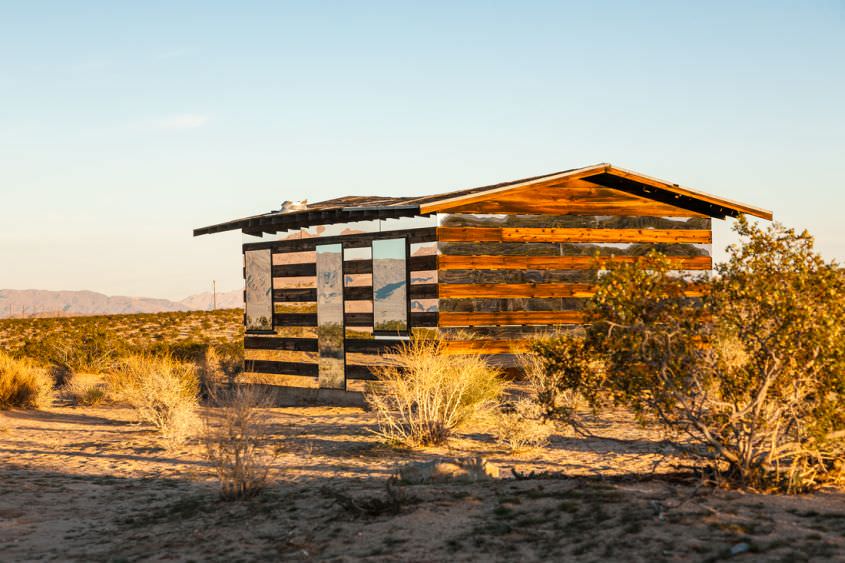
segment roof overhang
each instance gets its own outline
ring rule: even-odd
[[[330,224],[346,222],[405,217],[419,215],[420,211],[419,205],[403,205],[401,206],[366,207],[347,207],[318,210],[306,210],[286,213],[278,212],[255,216],[195,229],[192,235],[197,236],[235,230],[240,230],[246,234],[259,236],[264,233],[273,233],[286,230],[322,224]]]
[[[245,234],[258,235],[316,225],[426,215],[492,199],[510,191],[547,187],[566,189],[567,185],[581,185],[585,182],[643,197],[716,218],[746,214],[769,220],[774,216],[771,211],[727,199],[603,163],[585,167],[492,186],[417,198],[409,198],[386,205],[333,206],[289,212],[273,212],[195,229],[194,236],[241,229]],[[362,198],[341,198],[357,200]]]
[[[599,164],[489,190],[452,198],[447,198],[420,205],[421,213],[441,211],[473,203],[494,199],[501,194],[509,191],[546,186],[559,186],[564,190],[568,182],[583,181],[644,197],[714,217],[722,218],[747,214],[769,220],[774,216],[771,211],[741,203],[620,168],[607,164]]]

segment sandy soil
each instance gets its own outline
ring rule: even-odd
[[[371,435],[372,417],[360,409],[315,407],[267,409],[268,451],[277,453],[273,483],[263,495],[247,501],[219,501],[213,473],[204,460],[199,442],[172,451],[162,448],[151,429],[135,424],[131,411],[118,407],[56,407],[41,411],[0,412],[0,561],[47,559],[97,561],[171,560],[459,560],[710,561],[733,557],[749,560],[820,561],[845,560],[845,491],[827,491],[799,497],[745,494],[705,487],[682,468],[669,443],[635,424],[623,413],[612,413],[593,425],[602,438],[581,439],[565,432],[555,437],[548,448],[511,456],[497,449],[483,425],[459,436],[446,448],[410,452],[385,448]],[[503,478],[488,482],[387,486],[389,474],[408,461],[481,454],[501,467]],[[510,469],[527,478],[516,479]]]

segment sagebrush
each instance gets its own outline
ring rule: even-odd
[[[416,338],[402,345],[394,357],[395,364],[378,366],[374,369],[378,381],[369,386],[365,394],[366,401],[377,417],[379,435],[388,442],[414,446],[436,445],[444,443],[455,429],[472,418],[496,405],[503,389],[503,381],[499,370],[491,366],[479,354],[446,354],[446,342],[438,338]]]

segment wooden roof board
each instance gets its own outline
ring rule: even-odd
[[[424,196],[393,197],[385,196],[346,196],[308,204],[305,210],[287,212],[275,211],[195,229],[194,236],[239,229],[245,232],[270,232],[286,228],[331,222],[361,220],[378,216],[379,211],[395,216],[425,215],[495,198],[499,195],[510,191],[557,185],[564,189],[567,181],[581,180],[643,196],[674,205],[692,207],[703,214],[723,218],[727,215],[749,214],[768,220],[773,219],[771,211],[731,200],[682,186],[605,163],[478,187]]]

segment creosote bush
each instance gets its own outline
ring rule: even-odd
[[[584,334],[580,332],[568,331],[540,335],[530,340],[528,352],[519,358],[534,401],[538,404],[543,418],[550,420],[558,420],[577,425],[576,410],[582,394],[595,395],[601,392],[604,367],[600,358],[589,350]]]
[[[39,408],[47,405],[50,401],[53,380],[48,371],[31,360],[25,358],[19,359],[13,358],[0,350],[0,409],[19,408]]]
[[[181,443],[193,433],[198,423],[197,413],[199,385],[195,365],[177,361],[169,357],[160,357],[145,355],[133,355],[121,359],[113,371],[106,376],[106,381],[109,392],[115,400],[128,403],[137,413],[139,420],[152,424],[160,433],[167,443],[174,444]]]
[[[596,406],[609,401],[628,406],[643,420],[657,420],[667,429],[688,439],[682,444],[688,453],[706,461],[718,481],[751,489],[799,492],[813,489],[825,483],[845,482],[845,275],[836,263],[826,263],[813,249],[812,237],[775,224],[764,230],[741,219],[735,224],[742,243],[728,248],[729,260],[718,267],[718,276],[709,283],[672,274],[669,259],[656,255],[647,256],[642,263],[622,266],[601,277],[590,307],[593,322],[583,347],[569,342],[560,350],[548,350],[551,359],[566,358],[577,352],[597,355],[607,368],[598,386],[583,383],[576,377],[569,385]]]
[[[375,370],[378,380],[369,386],[365,394],[366,401],[377,417],[379,435],[388,442],[412,447],[443,444],[452,432],[462,424],[495,406],[504,387],[499,370],[491,366],[479,354],[447,354],[444,341],[437,338],[426,339],[416,338],[401,346],[395,357],[395,364],[379,366]]]
[[[219,420],[206,419],[204,426],[204,440],[207,458],[215,469],[219,481],[221,498],[232,500],[255,496],[266,487],[273,459],[262,449],[267,435],[267,429],[262,409],[269,407],[271,403],[271,396],[256,386],[239,385],[226,388],[218,387],[213,389],[210,399]]]

